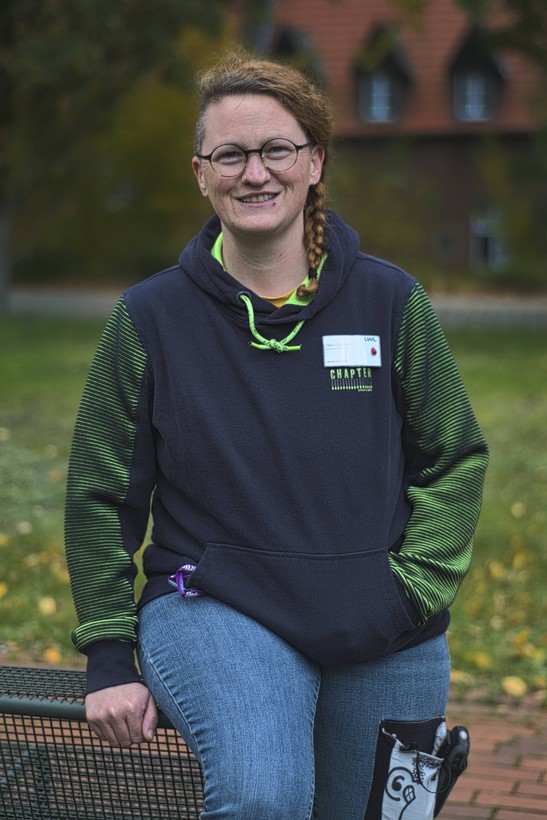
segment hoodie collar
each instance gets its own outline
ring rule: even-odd
[[[319,289],[313,300],[306,305],[288,303],[277,309],[271,303],[245,288],[212,256],[211,250],[222,228],[220,221],[216,215],[210,218],[198,235],[191,240],[180,256],[179,263],[182,272],[191,278],[194,283],[224,305],[234,316],[237,322],[248,324],[248,312],[239,295],[243,292],[250,299],[256,323],[262,325],[275,325],[306,320],[321,310],[332,301],[345,280],[359,250],[359,239],[355,231],[344,223],[334,211],[327,211],[326,246],[328,256],[322,270]]]

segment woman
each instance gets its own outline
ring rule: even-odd
[[[205,777],[205,818],[357,820],[365,814],[381,720],[412,724],[444,714],[450,678],[445,634],[450,605],[467,570],[488,453],[438,323],[419,283],[397,267],[361,253],[357,234],[323,204],[332,119],[324,96],[296,70],[270,62],[232,54],[202,77],[193,169],[202,195],[209,198],[215,214],[182,253],[178,264],[125,292],[100,341],[79,412],[69,470],[66,523],[67,554],[80,625],[74,631],[75,645],[88,656],[87,718],[100,738],[121,747],[153,737],[157,701],[197,755]],[[144,537],[152,498],[153,533],[143,561],[147,580],[137,611],[133,600],[134,556]],[[143,684],[132,655],[136,640]]]

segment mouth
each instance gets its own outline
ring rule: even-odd
[[[272,201],[277,198],[277,194],[271,193],[265,193],[261,194],[251,194],[238,197],[239,201],[245,204],[259,204]]]

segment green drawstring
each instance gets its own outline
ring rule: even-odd
[[[257,331],[254,319],[254,310],[251,300],[247,294],[239,292],[238,297],[245,305],[247,309],[250,329],[253,335],[260,343],[250,341],[250,345],[258,349],[265,350],[270,349],[280,353],[290,351],[301,350],[301,345],[288,346],[288,344],[296,335],[304,324],[304,320],[300,321],[286,338],[280,341],[273,339],[266,339]]]

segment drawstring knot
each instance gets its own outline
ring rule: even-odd
[[[301,349],[301,345],[292,345],[287,344],[296,336],[304,323],[304,320],[300,321],[291,332],[288,336],[281,340],[271,339],[267,339],[260,334],[255,325],[253,305],[248,294],[242,292],[238,294],[238,298],[243,302],[246,307],[248,315],[249,327],[256,341],[249,344],[255,348],[265,350],[273,350],[278,353],[290,352]]]

